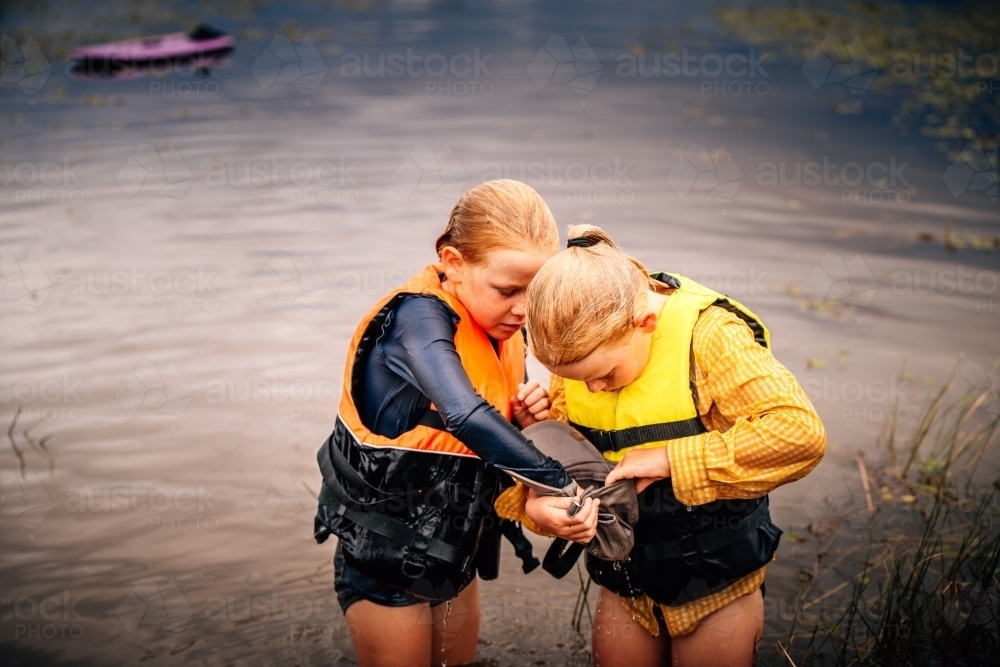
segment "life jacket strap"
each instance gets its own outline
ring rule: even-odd
[[[752,534],[769,519],[769,502],[766,496],[754,511],[740,521],[737,525],[697,535],[687,539],[641,545],[637,545],[643,558],[648,561],[666,560],[682,558],[687,560],[698,559],[702,554],[711,553],[722,549]]]
[[[550,573],[553,577],[561,579],[573,568],[585,547],[581,544],[560,538],[556,538],[550,546],[545,555],[542,566],[544,570]]]
[[[572,422],[569,424],[579,431],[601,452],[616,451],[651,442],[669,440],[696,435],[707,432],[699,417],[695,417],[685,420],[644,425],[614,430],[601,430],[588,427]]]
[[[325,485],[331,485],[334,492],[343,504],[354,509],[363,509],[370,511],[381,509],[389,502],[418,493],[419,489],[397,494],[386,494],[379,489],[369,484],[351,465],[334,441],[334,435],[331,435],[317,453],[317,460]],[[338,475],[350,486],[357,489],[365,489],[381,497],[381,501],[369,502],[360,501],[351,497],[338,480]]]
[[[368,510],[351,509],[343,505],[332,487],[340,485],[333,479],[333,483],[325,481],[320,493],[319,500],[322,509],[331,514],[345,517],[360,526],[383,537],[411,548],[424,538],[403,522],[390,516]],[[425,554],[451,564],[458,564],[460,552],[459,547],[434,538],[430,538]]]

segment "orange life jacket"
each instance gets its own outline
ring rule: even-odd
[[[459,300],[444,289],[437,265],[430,265],[416,274],[405,284],[381,298],[362,319],[350,343],[345,369],[339,416],[358,442],[365,445],[395,447],[466,456],[476,455],[447,431],[425,425],[419,425],[396,438],[389,438],[375,434],[363,425],[355,403],[356,371],[362,371],[359,363],[370,350],[381,331],[381,326],[371,326],[384,319],[391,309],[386,307],[402,296],[412,294],[433,295],[445,303],[460,317],[454,340],[458,355],[475,390],[507,419],[511,418],[511,400],[525,376],[525,349],[523,336],[519,333],[499,343],[499,354],[494,350],[489,337]]]

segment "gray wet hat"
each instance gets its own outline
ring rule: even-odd
[[[634,545],[634,526],[639,516],[639,508],[633,480],[627,479],[605,486],[605,478],[614,467],[581,433],[564,423],[552,420],[546,420],[525,428],[522,433],[544,454],[560,462],[579,488],[581,502],[589,497],[601,500],[596,536],[586,546],[587,553],[604,560],[620,560],[628,557]],[[560,495],[571,495],[571,487],[561,491]]]

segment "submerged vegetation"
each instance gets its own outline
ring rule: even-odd
[[[892,123],[901,134],[915,133],[938,140],[937,148],[952,160],[970,151],[977,153],[965,161],[979,158],[977,146],[996,169],[997,128],[1000,124],[1000,76],[997,59],[1000,52],[1000,20],[993,4],[976,0],[952,3],[911,3],[869,0],[862,2],[835,0],[830,2],[751,0],[724,1],[714,13],[722,29],[731,37],[772,50],[773,57],[797,64],[824,63],[841,68],[819,77],[845,83],[843,100],[834,106],[838,114],[859,114],[865,91],[894,90],[903,94],[903,99],[893,115]]]

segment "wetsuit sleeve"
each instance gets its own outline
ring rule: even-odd
[[[692,375],[699,411],[710,430],[704,434],[668,441],[668,447],[673,487],[677,499],[687,505],[697,505],[723,498],[752,498],[764,495],[780,485],[802,478],[818,464],[825,452],[826,436],[824,427],[808,397],[793,375],[765,348],[756,343],[748,326],[736,316],[720,308],[712,307],[703,312],[695,327],[692,340],[693,364]]]
[[[442,301],[433,297],[413,296],[404,299],[394,313],[393,322],[381,347],[389,368],[415,386],[428,397],[440,414],[449,432],[482,459],[511,474],[554,489],[562,489],[572,482],[559,463],[539,452],[514,425],[475,391],[462,364],[454,344],[457,317]]]

